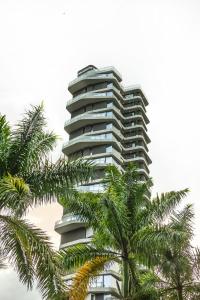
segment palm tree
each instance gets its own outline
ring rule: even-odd
[[[193,221],[193,213],[191,205],[187,205],[181,212],[174,213],[171,219],[170,227],[177,230],[185,231],[185,235],[182,236],[182,239],[179,239],[179,244],[174,241],[166,248],[161,251],[159,264],[157,268],[157,272],[162,279],[161,283],[162,287],[162,294],[169,299],[187,300],[192,299],[200,299],[200,254],[199,250],[191,245],[191,240],[193,236],[192,219]]]
[[[120,299],[136,299],[142,286],[145,286],[147,281],[142,280],[140,266],[155,266],[158,261],[158,256],[159,252],[172,242],[178,242],[186,233],[179,228],[173,228],[169,226],[167,220],[176,207],[186,195],[188,191],[187,189],[176,192],[168,192],[151,200],[148,198],[151,181],[144,182],[140,182],[137,170],[131,163],[127,168],[125,172],[120,172],[115,166],[109,166],[105,178],[105,192],[96,194],[90,193],[81,193],[74,191],[73,195],[63,197],[60,201],[65,208],[69,213],[78,214],[83,221],[94,229],[94,237],[89,245],[80,244],[68,248],[62,252],[64,269],[69,272],[72,270],[78,270],[69,293],[72,300],[77,299],[84,300],[87,293],[87,288],[89,281],[101,271],[105,266],[115,262],[120,262],[121,266],[122,280],[122,285],[119,291]],[[142,295],[139,299],[152,299],[149,294],[149,298],[142,298]]]
[[[59,254],[53,251],[47,235],[41,230],[24,219],[24,216],[30,207],[48,202],[54,201],[64,193],[70,190],[71,186],[88,179],[91,172],[91,164],[78,160],[74,162],[68,162],[63,158],[59,158],[55,163],[50,160],[49,155],[56,145],[57,137],[53,132],[46,132],[46,122],[43,112],[43,105],[30,107],[31,108],[12,131],[4,116],[0,116],[0,232],[1,236],[0,241],[0,248],[1,264],[7,261],[17,270],[20,281],[26,284],[28,288],[32,288],[34,279],[37,279],[43,298],[48,299],[61,299],[65,289],[61,277],[62,273],[59,262]]]

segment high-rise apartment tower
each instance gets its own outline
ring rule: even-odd
[[[79,71],[76,79],[69,83],[68,90],[72,95],[72,99],[67,102],[66,108],[71,114],[71,119],[65,122],[65,129],[69,135],[69,140],[63,147],[63,151],[71,160],[80,157],[93,160],[98,167],[94,176],[89,183],[80,187],[82,191],[88,191],[97,192],[103,189],[102,179],[106,165],[111,164],[116,165],[119,169],[124,170],[128,162],[134,162],[138,167],[140,176],[142,181],[147,179],[149,175],[149,165],[151,161],[148,155],[148,144],[150,140],[147,134],[147,125],[149,121],[146,115],[146,108],[148,102],[140,87],[136,85],[128,87],[122,85],[122,79],[120,73],[113,67],[103,68],[99,69],[92,65],[89,65]],[[74,216],[64,212],[62,219],[56,223],[55,230],[61,234],[61,241],[60,248],[62,249],[77,243],[88,243],[92,235],[92,230],[85,227],[85,224],[79,220],[78,216]],[[90,285],[88,299],[95,300],[109,300],[118,298],[118,293],[116,285],[116,280],[120,280],[119,274],[113,270],[107,270],[97,277],[97,279]],[[69,275],[66,280],[72,280]]]

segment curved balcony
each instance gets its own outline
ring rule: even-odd
[[[120,152],[113,148],[112,151],[113,152],[105,152],[96,154],[92,154],[87,156],[84,156],[84,159],[92,160],[99,159],[112,156],[115,160],[119,161],[120,165],[122,162],[121,156]]]
[[[82,107],[92,103],[97,103],[102,101],[113,100],[111,99],[116,100],[116,98],[110,89],[104,89],[95,91],[91,92],[88,92],[75,97],[67,102],[66,108],[70,113]]]
[[[94,163],[97,168],[104,168],[109,165],[110,165],[110,164],[115,166],[118,167],[119,167],[119,166],[121,162],[117,161],[110,155],[108,156],[97,158],[93,158],[93,156],[90,160]]]
[[[125,153],[137,151],[143,151],[147,156],[147,150],[148,150],[145,146],[141,145],[136,145],[138,146],[133,145],[135,146],[127,147],[122,146],[122,152]]]
[[[142,139],[146,144],[147,142],[147,144],[151,142],[151,141],[148,135],[147,134],[147,133],[143,126],[139,125],[134,125],[136,126],[132,126],[133,131],[134,130],[138,130],[142,131],[142,132],[138,134],[139,133],[135,132],[137,133],[131,132],[129,136],[124,136],[123,138],[123,142],[129,142],[134,141],[138,139]]]
[[[93,113],[85,113],[77,116],[65,122],[65,127],[64,125],[65,130],[69,133],[78,129],[85,126],[90,125],[96,124],[101,122],[105,122],[109,123],[113,122],[117,125],[119,126],[118,123],[118,121],[115,116],[112,112],[103,110],[102,112],[98,113],[99,112]]]
[[[135,112],[139,111],[139,113],[143,118],[146,124],[149,124],[150,121],[149,120],[143,107],[144,106],[138,105],[132,105],[131,107],[123,108],[123,111],[126,112],[133,112],[137,111]],[[138,115],[137,113],[136,115]]]
[[[91,280],[88,287],[88,293],[97,294],[103,293],[107,295],[106,300],[115,300],[119,299],[119,297],[116,280],[117,281],[118,281],[120,285],[121,278],[119,274],[114,271],[110,270],[102,272]],[[67,286],[71,286],[73,282],[73,278],[75,277],[75,274],[68,274],[63,278]],[[116,298],[112,297],[114,296],[118,297]]]
[[[148,167],[147,167],[151,162],[150,158],[149,157],[148,155],[147,157],[141,156],[135,156],[137,157],[123,158],[124,163],[126,164],[130,162],[141,163],[141,162],[144,163],[149,173]]]
[[[118,88],[122,89],[122,88],[116,75],[117,74],[114,74],[112,69],[110,69],[110,73],[102,73],[95,70],[92,71],[78,77],[74,80],[69,83],[68,88],[69,92],[73,94],[74,93],[84,88],[89,85],[96,84],[102,82],[109,81],[107,82],[114,83]]]
[[[144,130],[147,131],[147,129],[145,121],[142,115],[138,114],[139,115],[134,115],[129,117],[125,117],[124,120],[125,122],[125,120],[134,123],[134,121],[138,122],[139,120],[140,124],[134,124],[130,126],[126,126],[122,125],[124,131],[131,130],[129,129],[133,130],[133,129],[137,127],[135,126],[143,126]]]
[[[135,163],[137,166],[137,163],[143,163],[144,165],[144,167],[138,167],[138,173],[144,175],[147,179],[148,177],[150,172],[148,166],[147,162],[144,157],[134,157],[136,158],[132,158],[124,159],[124,165],[126,165],[131,162]]]
[[[85,224],[80,218],[79,216],[70,214],[66,214],[62,217],[63,218],[55,223],[55,228],[54,228],[56,232],[62,234],[62,233],[77,229],[84,226]]]
[[[97,135],[91,135],[83,136],[82,134],[82,136],[75,138],[64,144],[63,148],[63,152],[67,155],[73,154],[73,153],[85,148],[88,146],[93,147],[93,146],[102,145],[111,145],[115,146],[116,149],[121,150],[120,144],[114,136],[110,137],[106,137],[105,135],[102,135],[102,137]]]
[[[103,299],[110,300],[118,300],[120,296],[118,292],[118,289],[117,288],[109,287],[100,287],[92,288],[94,287],[89,287],[88,292],[88,293],[93,294],[111,294],[113,296],[118,297],[116,298],[112,297],[106,298]]]
[[[138,91],[140,95],[130,94],[126,95],[125,99],[128,100],[133,99],[133,97],[141,97],[141,98],[145,105],[146,107],[149,104],[142,90],[140,85],[131,85],[133,86],[128,86],[123,88],[125,92],[130,92],[128,93]]]
[[[116,281],[117,281],[119,285],[121,280],[119,273],[118,275],[116,272],[110,271],[105,271],[93,278],[93,280],[89,283],[89,287],[88,291],[89,293],[100,294],[100,293],[109,294],[113,296],[119,297],[119,295]]]

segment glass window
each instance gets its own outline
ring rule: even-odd
[[[111,139],[112,137],[112,133],[106,133],[105,136],[106,139]]]
[[[106,125],[106,129],[112,129],[112,123]]]
[[[112,146],[107,146],[106,148],[106,152],[109,153],[113,152],[112,151]]]
[[[103,287],[104,285],[103,276],[99,276],[95,278],[94,278],[91,283],[90,286],[95,288],[96,287]]]
[[[106,163],[112,163],[112,157],[106,157]]]
[[[105,115],[109,117],[113,116],[112,115],[112,112],[109,111],[108,113],[107,111]]]
[[[112,286],[112,277],[109,275],[104,275],[104,285],[105,287],[109,287]]]
[[[108,104],[107,102],[107,108],[112,107],[113,106],[113,102],[109,102]]]

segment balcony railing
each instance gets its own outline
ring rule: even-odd
[[[96,277],[90,282],[90,285],[89,283],[90,288],[116,288],[116,279],[111,275],[100,275]]]
[[[62,224],[64,222],[70,222],[75,221],[80,222],[81,220],[79,216],[78,215],[68,214],[66,215],[64,215],[61,220],[60,220],[56,222],[56,225]]]

